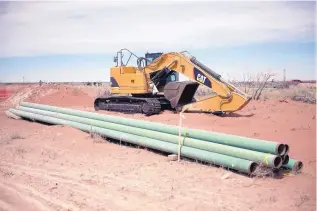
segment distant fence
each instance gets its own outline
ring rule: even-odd
[[[316,83],[316,80],[302,80],[294,79],[296,80],[287,81],[292,84],[305,83],[309,83],[313,84]]]
[[[308,83],[312,84],[316,83],[316,80],[292,80],[288,81],[268,81],[265,86],[265,88],[287,88],[291,85],[295,85],[303,83]],[[262,82],[258,82],[252,81],[240,82],[236,81],[234,82],[230,82],[234,85],[238,87],[245,87],[256,88],[260,86]]]
[[[107,85],[111,83],[109,82],[46,82],[42,81],[42,84],[53,84],[57,85],[61,84],[76,85]],[[23,82],[25,83],[19,82],[3,82],[1,83],[0,81],[0,85],[31,85],[40,84],[40,82]]]

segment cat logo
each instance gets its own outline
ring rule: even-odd
[[[206,76],[205,76],[201,74],[197,74],[197,76],[196,80],[202,83],[204,83],[206,79]]]
[[[194,68],[194,76],[195,80],[203,84],[208,87],[212,88],[212,85],[210,79],[205,76],[205,74],[201,71],[195,67]]]

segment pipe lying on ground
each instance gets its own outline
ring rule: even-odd
[[[178,145],[158,140],[121,132],[93,126],[76,122],[32,113],[13,109],[8,110],[14,114],[21,117],[38,121],[52,124],[63,125],[67,125],[81,130],[87,132],[92,132],[100,134],[113,139],[120,140],[130,143],[166,152],[178,154]],[[258,168],[258,164],[252,161],[242,159],[220,154],[202,150],[196,149],[189,147],[183,146],[181,150],[181,155],[186,157],[199,160],[233,169],[246,173],[251,174]]]
[[[5,113],[8,117],[18,120],[22,118],[18,116],[17,116],[12,113],[8,111],[6,111]]]
[[[283,155],[285,152],[285,145],[280,143],[245,137],[225,134],[196,129],[182,128],[181,131],[182,136],[217,143],[256,151],[274,154],[279,155]],[[131,119],[126,118],[107,115],[103,115],[91,112],[81,111],[76,110],[57,107],[53,106],[45,105],[24,102],[19,105],[27,107],[44,110],[77,116],[82,117],[124,125],[155,131],[177,135],[179,134],[179,127],[160,123],[156,123],[147,121]]]
[[[288,163],[285,165],[282,166],[289,169],[290,169],[295,172],[296,172],[300,171],[303,167],[303,163],[301,161],[295,160],[290,158]]]
[[[127,126],[86,118],[64,114],[42,110],[20,106],[16,109],[23,111],[42,115],[81,123],[113,130],[150,138],[154,138],[162,141],[166,141],[171,143],[178,144],[179,137],[175,135],[154,131]],[[234,147],[195,139],[184,137],[182,145],[189,147],[226,155],[253,161],[258,162],[270,167],[277,168],[281,167],[282,163],[282,157],[275,155]]]

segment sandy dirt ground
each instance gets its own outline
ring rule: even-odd
[[[39,87],[33,86],[30,92],[16,93],[0,104],[0,210],[139,210],[224,210],[232,211],[263,210],[316,210],[316,106],[292,101],[264,101],[252,102],[242,111],[228,117],[220,117],[209,114],[185,114],[184,126],[213,131],[283,142],[290,145],[290,156],[303,161],[304,167],[299,175],[283,175],[277,178],[267,177],[250,177],[218,167],[187,160],[177,161],[168,161],[166,155],[145,149],[104,141],[73,128],[61,126],[50,126],[30,121],[9,119],[4,113],[8,108],[13,107],[22,100],[92,111],[93,99],[100,88],[61,86],[47,86]],[[111,112],[99,112],[164,123],[174,125],[178,123],[178,115],[166,110],[160,115],[146,117],[139,114],[135,115],[120,114]]]

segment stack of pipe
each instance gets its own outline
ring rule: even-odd
[[[15,109],[9,109],[9,112],[20,117],[37,121],[53,124],[70,126],[86,132],[94,132],[110,138],[174,154],[178,154],[179,133],[182,139],[181,156],[190,158],[218,165],[250,174],[254,173],[260,164],[271,168],[278,169],[282,167],[297,171],[301,169],[303,165],[301,161],[290,159],[288,154],[289,150],[289,145],[281,143],[220,133],[188,128],[178,128],[180,127],[165,124],[108,115],[103,115],[95,113],[46,105],[23,102]]]

